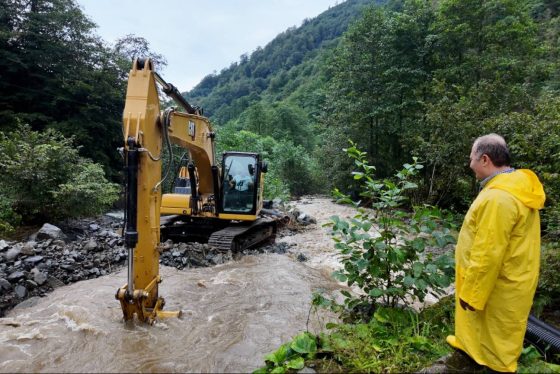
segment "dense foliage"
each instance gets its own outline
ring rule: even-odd
[[[34,132],[27,126],[22,126],[8,135],[0,134],[0,172],[3,177],[0,181],[0,195],[2,203],[0,207],[0,231],[8,232],[23,219],[23,223],[41,222],[47,220],[98,214],[107,209],[118,197],[119,186],[108,182],[100,165],[80,156],[71,139],[67,139],[55,130],[49,129],[42,132]]]
[[[356,309],[373,308],[380,303],[393,307],[399,304],[408,305],[416,300],[423,302],[427,295],[441,296],[445,294],[445,288],[450,285],[454,274],[453,262],[448,253],[434,255],[436,248],[442,253],[447,245],[455,243],[455,239],[450,230],[453,226],[452,220],[436,208],[428,206],[412,207],[412,212],[406,212],[407,192],[418,188],[412,179],[422,167],[419,163],[405,164],[403,169],[392,179],[378,180],[374,174],[375,168],[367,163],[366,154],[353,146],[346,151],[354,161],[358,169],[353,172],[354,178],[359,181],[361,197],[370,201],[371,209],[360,208],[358,203],[336,191],[340,202],[352,203],[357,209],[356,215],[349,221],[335,215],[332,220],[332,231],[335,247],[340,251],[343,268],[333,274],[337,280],[358,286],[364,293],[357,297],[344,291],[346,309],[352,311]]]
[[[549,40],[558,36],[557,15],[552,4],[506,0],[484,1],[460,1],[448,0],[435,3],[420,1],[393,2],[393,7],[369,9],[361,20],[346,33],[328,65],[328,87],[338,95],[327,96],[325,121],[326,133],[324,168],[335,185],[352,190],[356,185],[346,182],[340,171],[348,168],[348,161],[334,157],[347,140],[339,134],[344,133],[369,154],[369,159],[381,175],[389,175],[412,155],[416,156],[425,164],[417,200],[462,210],[466,208],[477,191],[467,160],[472,142],[476,137],[492,131],[505,135],[514,155],[514,166],[531,168],[537,172],[549,197],[543,221],[549,233],[557,232],[558,223],[558,138],[558,119],[556,61],[558,46]]]

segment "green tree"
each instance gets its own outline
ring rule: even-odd
[[[122,56],[112,51],[94,34],[95,24],[84,15],[75,0],[2,0],[0,10],[0,69],[3,73],[0,82],[0,131],[10,131],[19,123],[27,123],[35,130],[54,128],[69,137],[73,136],[78,145],[82,145],[81,154],[103,164],[110,176],[116,178],[121,164],[116,148],[122,143],[120,119],[122,115],[125,75],[131,66],[129,61],[125,69]]]
[[[11,203],[11,209],[27,223],[97,214],[109,208],[118,197],[119,186],[107,181],[100,165],[93,163],[89,160],[79,156],[78,151],[73,144],[73,140],[64,137],[59,133],[51,129],[41,132],[32,131],[29,126],[23,126],[8,135],[0,134],[0,173],[4,176],[0,182],[0,196],[5,196]]]
[[[530,110],[543,84],[543,70],[538,58],[541,45],[537,37],[537,27],[529,15],[527,3],[511,0],[496,0],[490,1],[472,0],[464,1],[449,0],[441,2],[437,10],[437,17],[431,28],[435,68],[433,72],[434,79],[431,86],[431,99],[426,108],[426,124],[418,127],[410,138],[409,147],[426,162],[426,193],[432,201],[448,205],[465,205],[475,191],[474,180],[470,175],[466,156],[474,139],[478,136],[497,129],[483,126],[490,119],[508,113]]]
[[[432,63],[430,57],[430,46],[426,42],[434,15],[431,5],[422,1],[407,1],[399,12],[384,8],[372,7],[365,12],[362,18],[351,27],[334,53],[328,67],[329,86],[326,103],[327,109],[323,121],[327,134],[328,163],[323,166],[330,171],[332,181],[343,182],[342,170],[347,170],[346,164],[339,160],[329,167],[330,161],[350,138],[370,154],[370,162],[377,167],[380,175],[388,175],[400,165],[406,157],[402,144],[410,129],[422,122],[427,91],[431,77]]]
[[[145,38],[132,34],[128,34],[117,40],[114,47],[114,51],[123,58],[125,64],[124,69],[129,70],[132,62],[135,58],[148,58],[154,62],[154,66],[159,73],[167,66],[167,60],[163,55],[156,53],[150,49],[149,43]]]

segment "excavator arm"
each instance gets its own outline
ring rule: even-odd
[[[211,182],[218,177],[214,157],[214,134],[207,119],[201,116],[198,109],[190,106],[178,93],[178,91],[155,73],[151,61],[135,59],[129,75],[125,106],[123,113],[123,130],[126,180],[125,243],[128,250],[128,282],[116,292],[116,298],[120,301],[125,320],[133,319],[135,314],[140,321],[151,323],[158,317],[178,316],[180,312],[166,312],[162,310],[165,302],[158,294],[158,287],[161,280],[159,273],[160,235],[160,214],[162,174],[162,152],[164,145],[177,144],[190,150],[193,163],[197,165],[197,173],[193,169],[191,176],[199,175],[198,181],[193,180],[194,191],[193,199],[212,194],[218,184]],[[170,108],[161,114],[157,83],[183,106],[187,113],[177,112]]]

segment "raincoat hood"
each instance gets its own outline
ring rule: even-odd
[[[531,170],[525,169],[520,169],[510,173],[500,174],[490,180],[483,189],[497,189],[506,191],[514,196],[526,206],[532,209],[542,209],[546,198],[543,187],[538,178]]]

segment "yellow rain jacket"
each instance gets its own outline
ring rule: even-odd
[[[456,266],[456,295],[455,336],[447,336],[447,342],[454,347],[464,351],[479,364],[501,372],[514,372],[517,368],[517,361],[520,355],[528,318],[538,281],[540,261],[540,220],[538,210],[544,207],[545,195],[542,185],[531,170],[517,170],[511,173],[498,174],[489,181],[472,204],[464,220],[459,236],[455,254]],[[463,310],[459,303],[459,297],[476,310]]]

